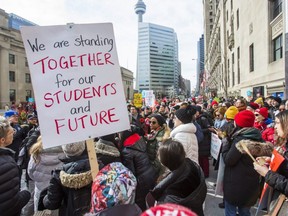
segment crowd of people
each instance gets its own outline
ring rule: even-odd
[[[207,190],[205,178],[209,177],[209,166],[211,161],[216,169],[224,169],[223,184],[223,202],[218,206],[225,209],[225,216],[239,215],[244,216],[250,215],[250,208],[261,200],[261,190],[268,185],[276,203],[279,194],[288,195],[287,149],[288,123],[288,102],[272,96],[264,98],[260,95],[253,100],[247,101],[242,97],[234,99],[212,98],[208,102],[192,98],[181,101],[178,97],[170,100],[158,100],[154,107],[147,106],[137,107],[130,103],[127,106],[131,129],[95,138],[94,144],[100,171],[93,180],[85,141],[73,143],[47,149],[43,148],[40,126],[38,122],[36,107],[31,105],[28,109],[18,106],[9,107],[0,118],[0,215],[17,215],[28,216],[42,212],[46,215],[132,215],[150,215],[165,208],[170,212],[190,211],[186,215],[203,215]],[[221,150],[217,159],[213,159],[210,155],[212,133],[221,140]],[[277,169],[270,168],[277,153],[283,158]],[[268,203],[263,210],[271,213],[272,209]],[[283,202],[279,211],[285,211]],[[172,207],[167,203],[172,203],[176,206]]]

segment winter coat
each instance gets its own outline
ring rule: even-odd
[[[120,152],[119,151],[115,144],[110,141],[99,139],[95,144],[95,150],[97,155],[97,159],[101,161],[104,165],[105,166],[110,163],[115,162],[121,162]]]
[[[189,123],[187,124],[181,124],[172,130],[171,135],[172,138],[174,138],[181,143],[182,143],[183,146],[186,154],[186,157],[189,158],[197,163],[199,163],[198,158],[198,142],[195,134],[196,132],[196,128],[194,124],[193,123]]]
[[[265,130],[267,126],[265,122],[254,122],[254,127],[258,129],[259,131],[260,129],[260,133],[261,132]]]
[[[211,133],[208,128],[212,127],[211,126],[206,116],[204,115],[200,115],[196,120],[197,122],[200,126],[204,135],[204,139],[200,142],[198,144],[198,148],[199,156],[208,156],[210,155],[211,141]]]
[[[233,205],[243,207],[248,207],[252,206],[256,203],[260,190],[260,175],[254,170],[253,161],[247,154],[243,154],[236,148],[236,144],[244,140],[263,142],[260,131],[257,129],[252,127],[250,128],[236,128],[231,138],[222,140],[223,143],[222,150],[223,159],[225,164],[224,177],[224,196],[226,201]],[[234,195],[237,194],[237,196]]]
[[[186,207],[190,209],[196,213],[200,216],[204,216],[203,209],[203,204],[205,200],[207,191],[207,187],[205,182],[205,178],[202,170],[200,166],[196,163],[188,158],[186,158],[183,164],[177,169],[173,171],[156,186],[151,192],[154,198],[160,203],[172,203],[181,205]]]
[[[287,142],[285,147],[286,149],[284,156],[285,160],[282,162],[277,171],[278,172],[274,172],[270,170],[268,172],[265,176],[265,181],[268,185],[282,193],[287,197],[288,197],[288,155],[287,157],[288,151],[288,144]]]
[[[52,210],[59,209],[59,215],[64,216],[78,216],[82,215],[90,210],[91,192],[92,178],[91,174],[89,161],[86,154],[79,156],[62,159],[64,164],[61,169],[57,169],[53,172],[53,176],[51,180],[49,185],[47,194],[44,198],[43,203],[46,208]],[[101,168],[99,166],[99,171]]]
[[[18,157],[21,144],[23,140],[24,140],[28,133],[30,129],[28,126],[29,125],[26,125],[22,127],[18,124],[15,124],[11,123],[11,125],[15,131],[15,133],[13,137],[13,142],[8,146],[6,147],[11,149],[15,152],[14,157],[17,162],[18,158]]]
[[[20,192],[20,170],[15,161],[14,156],[14,151],[8,148],[0,147],[0,216],[13,216],[20,215],[21,210],[28,202],[30,198],[30,193],[25,190]]]
[[[123,165],[127,167],[135,175],[137,179],[136,196],[135,201],[138,206],[143,210],[147,209],[145,203],[145,198],[148,193],[155,185],[157,177],[157,172],[153,166],[150,162],[147,152],[146,153],[147,148],[145,140],[137,134],[133,134],[132,136],[128,137],[124,143],[124,147],[122,151],[122,157]]]
[[[152,131],[152,133],[147,135],[147,136],[145,139],[147,143],[147,153],[150,161],[153,165],[154,167],[157,171],[159,173],[161,169],[161,165],[157,157],[157,153],[159,148],[159,143],[162,142],[164,134],[165,134],[165,127],[162,127],[160,130],[156,131]]]
[[[38,161],[40,162],[35,162],[35,161],[32,156],[29,162],[27,172],[28,170],[28,174],[32,181],[34,181],[35,185],[34,196],[34,209],[37,210],[37,208],[41,191],[48,187],[50,180],[52,176],[52,171],[57,168],[61,168],[62,167],[62,163],[59,159],[59,157],[64,157],[64,154],[62,149],[60,145],[59,147],[49,148],[50,149],[45,149],[40,153]]]
[[[262,133],[262,138],[266,141],[270,142],[274,144],[275,142],[274,136],[275,132],[273,125],[272,127],[267,127]]]

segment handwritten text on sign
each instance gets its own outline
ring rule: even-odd
[[[50,147],[82,140],[117,132],[122,131],[129,128],[129,123],[120,70],[115,43],[112,24],[107,23],[105,24],[91,24],[77,25],[51,26],[42,27],[38,26],[28,27],[22,27],[21,32],[28,59],[39,118],[43,142],[46,147]]]
[[[218,136],[219,135],[217,135],[213,133],[211,133],[211,151],[210,149],[211,156],[217,160],[220,152],[222,142],[221,141]]]

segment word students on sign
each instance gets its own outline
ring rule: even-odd
[[[37,26],[21,27],[21,32],[28,60],[40,124],[43,143],[45,148],[73,142],[85,140],[96,137],[129,129],[129,122],[119,63],[116,48],[112,23],[101,23],[99,24],[79,24],[56,26]]]

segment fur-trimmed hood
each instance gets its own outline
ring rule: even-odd
[[[75,174],[69,174],[62,170],[61,172],[60,170],[60,178],[62,185],[69,188],[78,189],[82,188],[92,183],[92,178],[91,171],[87,171],[83,173]]]
[[[273,149],[273,145],[271,143],[267,142],[259,142],[251,140],[250,140],[245,139],[240,141],[236,144],[236,148],[243,154],[246,154],[245,150],[243,149],[241,145],[244,144],[246,145],[252,155],[252,156],[256,157],[267,156],[271,156],[272,154]]]

